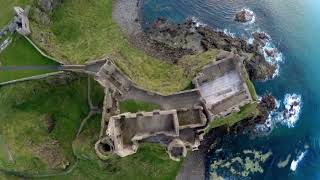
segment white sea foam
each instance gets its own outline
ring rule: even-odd
[[[223,30],[224,34],[225,34],[233,38],[235,38],[235,34],[230,31],[229,29],[225,29]]]
[[[297,159],[292,161],[290,166],[290,170],[295,171],[296,171],[297,168],[299,164],[305,156],[307,152],[306,150],[305,152],[301,153],[298,157]]]
[[[286,94],[283,102],[283,106],[282,111],[278,111],[273,113],[272,116],[273,116],[272,119],[274,122],[275,123],[280,123],[290,128],[294,128],[296,126],[295,125],[299,119],[300,114],[302,106],[302,100],[301,95],[293,94]]]
[[[270,40],[266,42],[264,47],[262,47],[263,52],[265,57],[268,62],[272,64],[276,64],[280,62],[283,62],[283,55],[275,46],[272,42],[271,40]],[[271,54],[270,56],[268,53],[269,51]]]
[[[283,118],[284,117],[282,122],[284,123],[290,128],[294,127],[299,118],[302,104],[301,95],[293,94],[287,94],[284,100],[285,110],[283,114]]]
[[[191,17],[192,22],[195,23],[195,27],[203,27],[208,25],[202,22],[197,18],[195,17]]]
[[[255,23],[256,19],[255,13],[251,10],[247,8],[244,8],[240,11],[245,11],[246,12],[246,16],[247,20],[248,18],[252,18],[250,19],[252,20],[244,24],[251,24]]]
[[[252,45],[254,41],[254,39],[255,38],[251,37],[247,40],[247,43]]]

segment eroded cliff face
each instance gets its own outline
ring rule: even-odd
[[[276,70],[276,66],[267,62],[261,50],[261,48],[264,36],[257,34],[253,44],[249,44],[243,39],[232,37],[220,31],[216,31],[209,27],[200,25],[192,20],[188,20],[181,24],[172,23],[163,18],[158,18],[152,26],[144,32],[151,43],[152,47],[163,53],[163,56],[175,63],[182,57],[185,55],[200,53],[213,49],[221,49],[227,51],[233,51],[241,55],[246,57],[245,64],[251,79],[254,80],[264,80],[272,77]]]

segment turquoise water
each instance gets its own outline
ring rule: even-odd
[[[273,155],[262,164],[263,172],[250,173],[249,176],[236,176],[225,169],[217,169],[218,175],[232,179],[320,179],[320,64],[320,1],[316,0],[143,0],[143,22],[146,27],[159,16],[168,18],[173,21],[180,22],[189,17],[195,18],[199,21],[216,29],[225,30],[239,37],[250,39],[252,32],[259,30],[268,33],[272,38],[271,46],[277,48],[282,54],[282,59],[275,61],[279,66],[279,73],[274,79],[267,82],[255,82],[258,94],[262,95],[270,91],[277,99],[280,106],[273,115],[270,121],[273,126],[272,134],[254,139],[251,135],[243,135],[235,137],[226,137],[220,145],[224,153],[212,153],[207,160],[207,172],[208,178],[213,169],[210,165],[216,160],[239,156],[245,158],[250,156],[244,153],[243,150],[253,150],[265,153],[271,151]],[[256,16],[255,22],[250,24],[240,24],[233,21],[234,13],[243,8],[247,8],[253,11]],[[291,118],[285,118],[281,116],[286,104],[285,97],[289,100],[295,95],[301,99],[296,115]],[[291,155],[287,166],[280,168],[276,165],[287,157]]]

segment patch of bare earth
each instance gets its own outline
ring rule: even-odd
[[[49,168],[52,169],[66,169],[70,163],[69,162],[64,156],[62,152],[61,151],[61,147],[60,143],[56,140],[48,140],[43,143],[38,145],[33,146],[33,150],[34,154],[40,158],[45,162],[47,163]]]

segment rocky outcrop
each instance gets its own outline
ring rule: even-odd
[[[267,62],[264,57],[264,56],[259,53],[257,54],[255,54],[250,58],[245,61],[246,68],[248,72],[250,79],[255,80],[264,80],[272,78],[272,77],[276,70],[276,66]]]
[[[255,16],[254,18],[254,13],[251,11],[246,9],[242,9],[242,10],[237,13],[236,13],[235,17],[235,21],[243,23],[249,22],[254,20]]]
[[[276,109],[276,101],[274,97],[270,94],[266,94],[268,95],[263,96],[258,106],[258,108],[260,112],[259,116],[257,116],[256,120],[255,118],[255,122],[262,124],[264,124],[268,118],[270,112]]]
[[[31,10],[31,18],[38,23],[44,24],[46,25],[50,23],[51,21],[51,19],[50,19],[53,12],[57,7],[63,3],[63,0],[37,0],[36,3],[36,4]]]
[[[8,25],[1,29],[0,30],[0,38],[8,33],[12,33],[17,32],[25,36],[30,34],[31,33],[29,25],[29,21],[28,16],[30,7],[28,6],[24,9],[23,9],[20,7],[14,7],[15,16],[13,18],[9,23]]]
[[[254,39],[259,45],[264,46],[265,46],[266,43],[271,39],[269,35],[264,32],[255,32],[251,35],[253,35]]]
[[[245,61],[246,67],[252,80],[263,80],[271,78],[276,70],[276,66],[268,63],[261,51],[262,43],[268,39],[268,35],[261,33],[255,33],[256,38],[253,44],[249,44],[243,39],[232,37],[220,31],[216,31],[209,27],[205,26],[199,26],[197,23],[190,19],[181,24],[172,23],[163,18],[158,18],[150,28],[146,30],[146,36],[152,48],[156,50],[172,62],[176,63],[182,56],[192,54],[204,52],[214,48],[229,51],[235,51],[239,54],[248,57]],[[246,55],[251,54],[250,57]]]
[[[48,13],[52,13],[55,8],[60,5],[63,1],[64,0],[38,0],[38,5],[41,9],[42,10]]]

